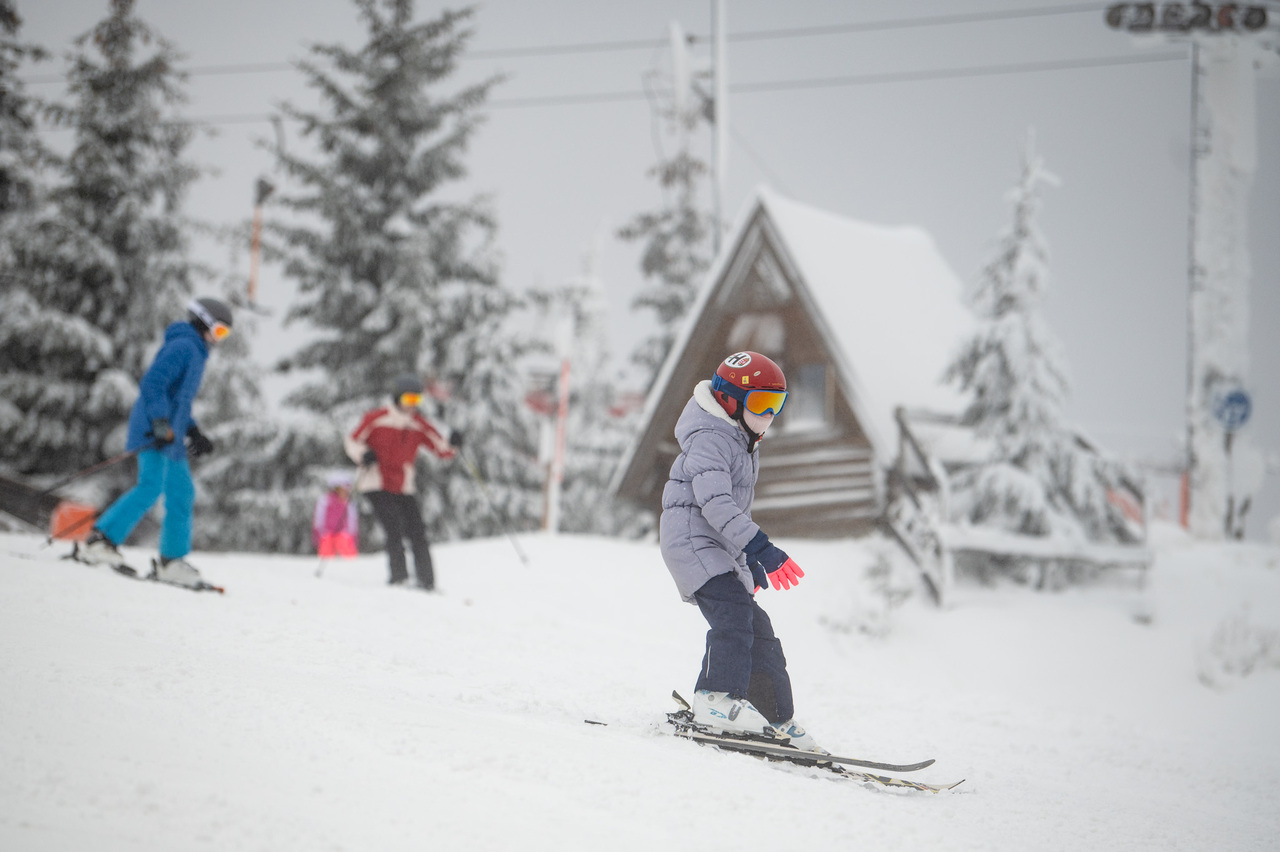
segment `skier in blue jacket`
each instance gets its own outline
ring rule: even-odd
[[[663,493],[660,523],[660,551],[683,600],[697,605],[709,624],[704,657],[692,704],[695,723],[715,730],[785,738],[802,750],[826,753],[795,719],[791,685],[782,648],[768,616],[755,599],[755,594],[771,584],[775,590],[792,588],[805,573],[768,537],[750,515],[759,469],[759,442],[787,399],[786,379],[779,365],[761,353],[746,351],[730,355],[719,365],[711,380],[699,382],[675,426],[675,435],[681,451],[672,465]]]
[[[78,554],[86,561],[126,568],[118,548],[161,495],[165,503],[156,570],[158,580],[195,588],[202,582],[199,573],[185,558],[190,551],[195,490],[187,457],[188,449],[194,457],[211,453],[214,444],[200,430],[192,414],[192,404],[199,390],[210,349],[231,333],[232,315],[229,306],[214,298],[198,298],[187,304],[188,321],[172,323],[166,330],[164,342],[139,384],[140,394],[131,411],[125,449],[138,451],[138,483],[103,512]]]

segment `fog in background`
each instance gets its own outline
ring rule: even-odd
[[[731,141],[725,214],[731,222],[760,182],[800,202],[873,223],[924,227],[960,278],[971,282],[1012,217],[1003,193],[1015,182],[1027,131],[1034,127],[1038,149],[1063,185],[1047,192],[1040,221],[1052,249],[1053,281],[1045,316],[1065,347],[1072,371],[1071,419],[1103,446],[1134,460],[1169,466],[1181,462],[1186,387],[1191,65],[1187,46],[1141,39],[1107,28],[1103,5],[923,0],[845,2],[728,0]],[[487,122],[474,139],[464,193],[489,195],[498,216],[505,283],[514,288],[557,285],[582,273],[584,256],[595,245],[617,364],[621,365],[651,318],[628,311],[640,283],[637,246],[616,240],[616,227],[662,199],[647,171],[671,145],[642,86],[647,73],[663,88],[670,80],[669,22],[675,20],[694,37],[693,57],[707,59],[711,1],[494,0],[477,5],[470,53],[448,90],[497,74],[507,77],[491,94]],[[268,117],[283,100],[307,107],[316,102],[298,72],[280,66],[303,57],[309,44],[339,41],[354,47],[365,39],[354,4],[341,0],[138,0],[138,13],[186,55],[190,119],[207,121],[217,134],[197,136],[188,157],[218,171],[196,183],[187,205],[190,215],[224,226],[249,220],[256,178],[278,179],[264,144],[276,138]],[[1280,464],[1280,334],[1280,82],[1275,67],[1258,73],[1258,167],[1252,195],[1252,420],[1243,432]],[[55,58],[25,72],[33,95],[58,98],[70,43],[108,13],[106,0],[18,0],[23,39],[47,47]],[[288,350],[304,329],[274,330],[293,294],[277,267],[265,266],[258,299],[274,313],[259,329],[258,354],[267,361]],[[1265,538],[1267,522],[1280,515],[1280,473],[1270,473],[1248,521],[1249,537]],[[202,261],[248,272],[247,245],[235,252],[207,241],[198,247]],[[1155,480],[1155,501],[1172,510],[1173,490]],[[695,139],[695,153],[710,158],[710,139],[705,127]],[[285,145],[304,146],[295,126],[284,124]],[[436,16],[443,7],[420,2],[418,19]],[[67,145],[70,132],[49,131],[51,145]],[[1049,12],[1002,21],[995,14]],[[1268,4],[1275,29],[1280,5]]]

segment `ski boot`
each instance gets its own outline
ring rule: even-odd
[[[155,580],[188,588],[197,589],[203,587],[203,581],[198,570],[183,558],[153,560],[153,575]]]
[[[830,752],[821,747],[807,731],[793,719],[775,726],[781,735],[789,738],[789,744],[801,750],[821,755],[829,755]]]
[[[727,693],[708,690],[696,690],[692,704],[693,724],[714,732],[732,735],[742,734],[753,738],[786,740],[785,736],[760,713],[747,699]]]
[[[72,553],[72,558],[90,565],[105,565],[120,573],[136,577],[136,571],[126,563],[115,544],[108,539],[100,530],[94,528],[83,543],[76,543]]]

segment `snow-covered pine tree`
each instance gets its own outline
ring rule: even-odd
[[[713,216],[699,204],[699,185],[708,171],[707,165],[690,152],[690,134],[697,124],[700,112],[689,110],[680,112],[673,106],[662,109],[660,117],[677,136],[676,151],[669,157],[664,157],[647,173],[658,181],[663,202],[657,210],[639,214],[618,230],[618,236],[626,241],[642,243],[641,270],[647,285],[633,300],[632,307],[639,310],[652,310],[656,315],[657,329],[637,346],[632,361],[644,371],[643,387],[647,390],[673,345],[680,324],[693,301],[712,260]]]
[[[22,21],[11,0],[0,0],[0,458],[11,463],[19,461],[25,449],[14,446],[6,439],[21,429],[25,414],[16,402],[20,371],[29,366],[30,344],[24,340],[31,302],[25,297],[25,280],[15,264],[15,249],[27,244],[33,217],[45,193],[43,168],[49,164],[49,156],[36,133],[36,117],[39,104],[29,96],[18,73],[27,63],[45,58],[45,52],[38,47],[21,42],[19,36]]]
[[[451,388],[438,413],[467,436],[466,456],[477,464],[489,497],[468,479],[468,464],[432,465],[420,479],[433,534],[480,534],[535,524],[538,477],[533,464],[532,424],[519,403],[521,387],[515,368],[524,346],[505,322],[519,300],[500,286],[492,241],[496,225],[483,201],[453,201],[446,190],[466,174],[462,156],[481,119],[478,112],[496,79],[470,85],[451,95],[438,90],[452,74],[472,32],[466,26],[472,11],[447,11],[429,21],[415,22],[413,0],[355,0],[368,38],[357,50],[335,44],[315,46],[300,68],[325,105],[321,112],[285,106],[285,115],[300,123],[313,152],[278,154],[280,167],[291,180],[277,203],[298,215],[294,222],[273,230],[285,257],[284,273],[298,282],[300,296],[288,318],[314,327],[316,336],[285,362],[285,367],[317,371],[318,379],[306,382],[287,401],[322,418],[333,431],[333,450],[317,460],[330,465],[339,460],[339,440],[364,410],[385,401],[394,376],[407,372],[434,376],[439,386]]]
[[[0,228],[17,213],[30,211],[37,204],[37,190],[40,183],[39,169],[47,159],[47,154],[36,133],[36,112],[38,105],[28,94],[18,72],[27,62],[44,60],[46,54],[40,47],[18,41],[22,21],[11,0],[0,0]]]
[[[979,319],[978,331],[963,346],[945,373],[945,381],[957,383],[971,398],[962,421],[993,448],[990,461],[960,473],[953,484],[953,511],[957,519],[1031,536],[1063,536],[1075,540],[1111,541],[1127,539],[1123,514],[1107,495],[1118,488],[1126,474],[1121,465],[1099,454],[1065,424],[1065,407],[1070,391],[1064,352],[1042,317],[1041,305],[1049,284],[1049,246],[1037,222],[1044,187],[1058,184],[1058,179],[1046,170],[1029,133],[1018,183],[1007,195],[1014,208],[1012,226],[1000,236],[995,256],[983,269],[970,295],[970,305]]]
[[[332,448],[332,428],[312,417],[290,412],[279,414],[263,395],[260,379],[264,368],[253,358],[252,342],[258,338],[261,321],[254,311],[236,308],[235,332],[217,347],[216,356],[209,360],[194,410],[203,430],[215,443],[215,453],[191,463],[198,487],[193,545],[196,549],[296,553],[310,550],[311,514],[323,483],[313,470],[313,461]],[[232,270],[222,284],[223,300],[235,305],[244,288],[244,276]],[[248,245],[248,229],[231,229],[223,238]]]
[[[22,472],[63,472],[91,464],[122,444],[124,424],[140,377],[166,323],[182,317],[195,272],[187,256],[186,222],[180,215],[185,191],[200,172],[182,157],[193,130],[175,119],[175,108],[183,102],[182,75],[173,68],[178,54],[134,13],[132,0],[112,0],[108,17],[76,41],[68,74],[71,103],[48,107],[54,122],[73,131],[72,150],[59,164],[59,177],[21,242],[12,246],[12,272],[24,286],[6,289],[0,311],[0,396],[8,402],[0,427],[0,454]]]

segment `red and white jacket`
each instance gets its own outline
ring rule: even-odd
[[[355,484],[356,491],[383,491],[402,494],[415,493],[414,464],[419,448],[425,448],[441,459],[451,459],[456,453],[438,427],[416,410],[404,411],[393,404],[367,412],[357,427],[344,441],[346,452],[353,461],[360,463],[366,451],[371,449],[377,454],[377,464],[361,469]]]

